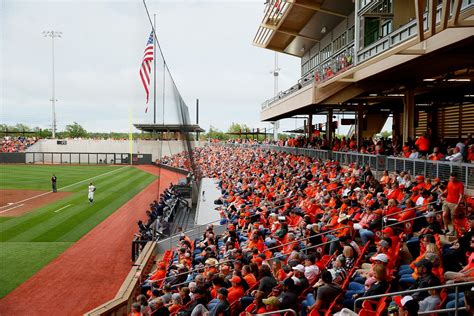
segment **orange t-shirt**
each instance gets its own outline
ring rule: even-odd
[[[251,273],[244,276],[244,278],[245,280],[249,286],[249,287],[253,287],[257,282],[256,277],[252,274]]]
[[[448,184],[447,189],[447,196],[446,200],[447,202],[457,204],[461,195],[464,195],[464,187],[462,182],[458,181],[454,182],[450,181]]]
[[[244,290],[241,286],[235,287],[232,286],[232,287],[228,289],[228,300],[229,304],[231,304],[242,297],[243,296],[245,291]]]
[[[415,145],[417,145],[419,150],[422,151],[428,151],[430,146],[430,142],[429,139],[428,139],[423,136],[420,136],[415,143]]]

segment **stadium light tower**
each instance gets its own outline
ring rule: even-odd
[[[43,31],[43,37],[50,37],[52,41],[52,97],[50,101],[52,102],[52,139],[56,138],[56,121],[55,102],[57,101],[55,95],[55,71],[54,44],[54,39],[57,38],[61,38],[62,36],[62,32],[52,30],[50,31]]]

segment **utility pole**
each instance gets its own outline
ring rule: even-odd
[[[279,53],[275,52],[274,59],[274,68],[272,72],[270,72],[274,77],[274,97],[277,97],[278,93],[278,81],[279,73],[281,69],[278,66],[278,54]],[[273,126],[273,139],[274,141],[278,141],[278,133],[279,123],[278,121],[274,121],[272,122],[271,122]]]
[[[56,101],[55,92],[55,67],[54,46],[54,38],[61,38],[62,36],[62,32],[52,30],[50,31],[43,31],[43,37],[50,37],[52,41],[52,97],[50,101],[52,102],[52,139],[56,138],[56,127],[57,129],[56,119],[55,104],[57,100]]]

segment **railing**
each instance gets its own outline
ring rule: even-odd
[[[302,88],[301,81],[310,79],[312,83],[314,78],[317,83],[323,82],[351,68],[354,63],[354,57],[357,61],[358,65],[414,37],[418,34],[417,20],[413,19],[401,27],[357,52],[354,52],[354,47],[353,42],[337,52],[332,53],[329,59],[322,60],[312,71],[301,78],[298,83],[286,90],[278,93],[278,95],[265,101],[262,105],[262,110],[269,108],[275,102],[297,91]],[[361,4],[360,11],[370,9],[369,7],[376,6],[379,1],[365,0],[359,0]],[[471,8],[474,4],[473,0],[463,0],[461,8],[461,12]],[[442,4],[436,8],[436,20],[435,25],[440,23],[441,18]],[[428,28],[428,11],[423,16],[423,29],[425,32]]]
[[[271,315],[286,315],[287,312],[295,316],[297,316],[297,313],[292,309],[281,309],[283,310],[279,310],[270,312],[260,313],[256,314],[246,313],[246,315],[258,316]],[[284,313],[285,313],[285,314],[281,314]]]
[[[439,178],[442,180],[448,180],[451,173],[456,172],[460,181],[469,189],[474,189],[474,163],[458,163],[454,162],[404,158],[381,155],[363,154],[355,152],[342,152],[316,149],[306,148],[288,147],[264,144],[246,144],[226,143],[223,145],[230,146],[260,148],[266,150],[271,150],[296,155],[304,155],[315,159],[330,160],[335,160],[344,165],[348,165],[352,163],[358,165],[369,165],[372,170],[377,171],[386,171],[393,172],[398,170],[403,171],[407,171],[412,175],[423,175],[428,178]]]
[[[439,290],[447,288],[455,288],[455,307],[448,309],[442,309],[424,312],[419,312],[418,315],[433,314],[439,313],[454,312],[457,316],[459,310],[465,310],[465,307],[458,307],[458,299],[459,287],[465,287],[474,286],[474,282],[465,282],[461,283],[447,284],[445,285],[437,286],[420,288],[412,290],[408,290],[399,292],[395,292],[358,298],[354,302],[354,312],[359,302],[366,300],[377,300],[381,298],[387,297],[400,296],[409,294],[413,293],[422,292],[430,290]]]

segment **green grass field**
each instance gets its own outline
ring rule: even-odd
[[[51,189],[50,179],[53,173],[58,177],[58,190],[71,192],[71,195],[18,217],[0,217],[0,299],[21,284],[64,251],[85,234],[100,223],[154,180],[155,176],[132,167],[126,166],[61,166],[39,165],[0,165],[0,189],[16,189],[47,190]],[[87,198],[87,186],[91,180],[97,188],[94,205],[89,205]],[[69,205],[58,213],[54,211]]]

